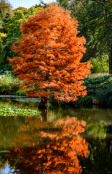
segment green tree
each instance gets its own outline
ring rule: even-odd
[[[1,66],[4,60],[5,54],[3,43],[3,38],[6,37],[6,34],[2,33],[0,33],[0,64]]]
[[[7,35],[3,40],[4,49],[5,53],[5,61],[4,59],[5,64],[8,63],[8,59],[9,57],[11,58],[15,55],[11,48],[12,48],[12,44],[21,37],[20,26],[20,25],[24,19],[26,21],[29,16],[33,14],[35,14],[39,11],[41,7],[35,8],[36,7],[32,7],[28,9],[27,9],[20,7],[21,8],[14,9],[13,12],[13,16],[11,16],[8,20],[6,24],[6,29]]]
[[[5,25],[10,17],[12,13],[12,6],[9,4],[11,3],[9,3],[5,0],[0,0],[0,32],[6,32],[5,27]]]
[[[3,45],[2,44],[0,40],[0,66],[1,64],[2,63],[5,56],[5,53],[3,49]]]

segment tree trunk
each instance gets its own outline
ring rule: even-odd
[[[42,97],[41,99],[41,103],[40,101],[38,108],[43,109],[47,109],[47,98],[46,97]]]
[[[109,74],[112,74],[112,45],[111,45],[109,57]]]
[[[41,121],[44,122],[42,121],[47,121],[47,109],[40,109],[39,107],[39,111],[41,112]]]
[[[46,97],[42,97],[41,99],[41,103],[40,101],[38,108],[41,113],[42,122],[43,121],[47,121],[47,98]]]

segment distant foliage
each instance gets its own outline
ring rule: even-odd
[[[32,97],[40,97],[40,98],[44,97],[49,98],[49,96],[53,95],[55,99],[56,99],[68,102],[72,100],[74,101],[77,100],[77,97],[86,95],[86,88],[83,84],[85,79],[90,73],[90,66],[91,68],[90,62],[80,62],[85,51],[86,50],[84,46],[86,42],[84,37],[79,37],[76,35],[80,32],[77,31],[77,23],[76,19],[70,17],[70,12],[64,10],[56,5],[50,5],[37,14],[29,17],[28,21],[24,21],[21,25],[20,29],[22,33],[21,39],[16,42],[13,46],[14,52],[18,55],[12,59],[10,59],[10,63],[14,71],[19,79],[24,80],[24,84],[20,87],[27,91],[27,96]]]

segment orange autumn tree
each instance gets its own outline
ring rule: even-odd
[[[77,37],[78,32],[77,29],[78,24],[75,18],[71,18],[70,12],[63,9],[56,4],[50,4],[47,8],[43,9],[38,14],[30,16],[27,21],[25,21],[21,24],[20,28],[22,35],[21,39],[16,42],[13,46],[13,50],[18,55],[13,58],[9,60],[12,67],[18,78],[23,81],[23,85],[20,86],[27,91],[26,95],[29,97],[39,97],[45,104],[48,98],[53,94],[54,98],[63,101],[68,102],[77,100],[77,97],[86,95],[86,88],[83,84],[85,79],[90,73],[90,66],[91,68],[90,62],[80,62],[84,52],[86,50],[84,46],[86,42],[84,37]]]

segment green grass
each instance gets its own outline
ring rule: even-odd
[[[39,116],[40,114],[40,112],[35,110],[27,109],[23,109],[17,108],[19,109],[15,108],[10,108],[0,107],[0,116]]]

